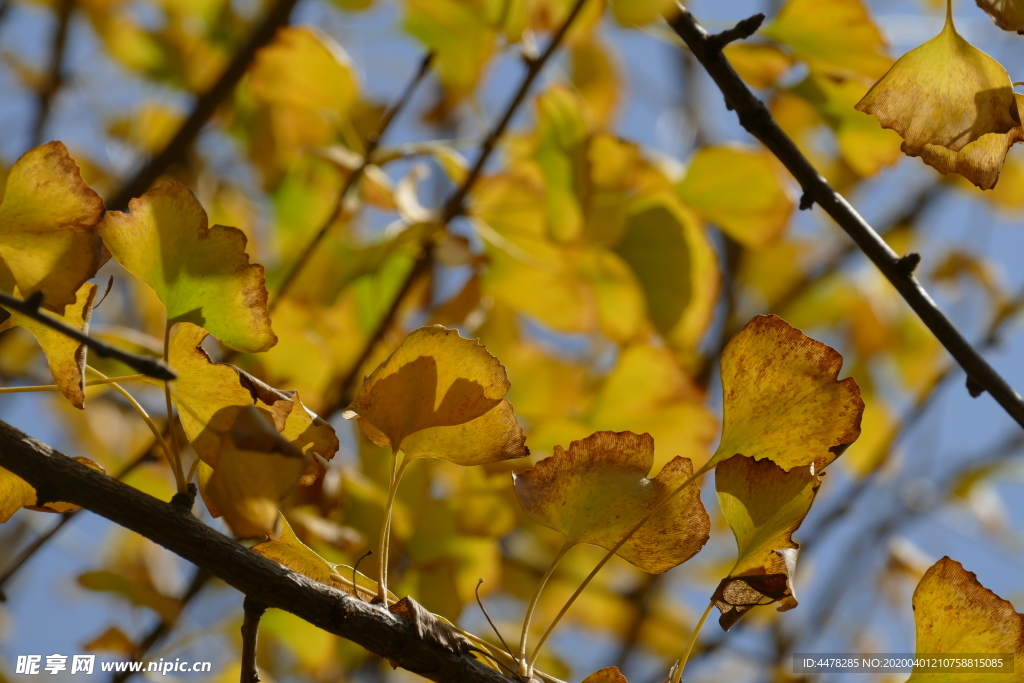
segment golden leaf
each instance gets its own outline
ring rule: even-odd
[[[810,508],[821,482],[812,467],[796,467],[787,471],[769,460],[756,461],[740,454],[718,464],[715,475],[717,494],[722,511],[735,536],[738,548],[738,558],[728,576],[722,580],[712,599],[721,612],[720,625],[727,631],[747,610],[779,600],[781,612],[797,606],[792,584],[798,546],[791,536],[799,527]]]
[[[273,41],[258,52],[248,74],[249,86],[257,100],[272,104],[345,114],[357,99],[358,86],[354,70],[347,55],[339,45],[316,28],[307,26],[295,27],[284,26],[278,29]]]
[[[1005,69],[996,61],[964,40],[955,30],[950,6],[947,10],[946,24],[939,35],[901,57],[856,105],[858,110],[875,116],[883,127],[893,129],[903,138],[902,151],[909,156],[919,156],[926,163],[943,173],[958,172],[982,189],[990,189],[995,185],[1007,151],[1011,145],[1024,139],[1020,113],[1021,97],[1014,94],[1011,81]]]
[[[63,395],[77,408],[83,408],[85,397],[84,373],[86,361],[86,347],[79,342],[30,317],[11,310],[9,319],[0,324],[0,331],[17,326],[24,328],[33,334],[42,348],[57,386]],[[86,283],[79,289],[75,302],[64,309],[64,314],[57,317],[66,324],[87,334],[98,286]]]
[[[15,285],[25,297],[40,292],[44,295],[44,306],[58,313],[63,313],[64,307],[75,303],[78,290],[109,257],[96,233],[104,208],[102,200],[82,179],[77,165],[61,142],[54,141],[28,151],[10,168],[0,208],[0,257],[7,266],[0,278],[0,286],[9,293]]]
[[[755,316],[729,343],[722,354],[721,369],[723,388],[723,433],[721,443],[705,469],[738,453],[757,460],[768,458],[786,470],[815,463],[817,471],[834,460],[859,436],[864,405],[858,385],[852,377],[837,381],[843,357],[832,348],[808,337],[777,316]]]
[[[478,342],[461,337],[457,331],[438,326],[416,329],[364,382],[356,398],[343,414],[346,419],[356,418],[368,437],[380,446],[403,451],[407,460],[423,457],[441,458],[463,465],[479,464],[526,456],[528,452],[524,445],[525,438],[510,404],[504,397],[510,386],[503,366]]]
[[[42,505],[38,504],[37,494],[34,488],[24,480],[4,468],[0,468],[0,524],[8,521],[15,512],[24,507],[36,511],[62,513],[80,509],[80,506],[64,502],[47,501]],[[75,461],[102,473],[106,472],[99,464],[86,457],[74,457]]]
[[[587,676],[581,683],[628,683],[628,681],[618,668],[613,666],[604,668]]]
[[[1020,32],[1024,31],[1024,4],[1019,0],[976,0],[977,5],[988,14],[996,25],[1005,30]]]
[[[247,352],[265,351],[276,343],[267,309],[268,293],[265,286],[262,266],[248,263],[245,235],[239,229],[216,225],[209,227],[206,213],[188,188],[177,183],[164,183],[129,202],[130,213],[108,212],[97,229],[114,258],[130,272],[150,286],[166,306],[168,323],[189,322],[203,327],[231,349]]]
[[[913,673],[906,683],[925,681],[933,683],[993,683],[1000,681],[1019,683],[1024,680],[1024,615],[1016,612],[1012,604],[984,587],[973,572],[966,571],[961,564],[945,556],[925,573],[914,592],[913,605],[916,627],[916,652],[929,655],[976,653],[1011,654],[1014,660],[1013,673],[981,672]]]
[[[565,534],[569,543],[585,543],[611,549],[645,516],[692,475],[693,469],[689,459],[676,456],[652,479],[647,479],[654,461],[654,441],[649,434],[637,435],[630,432],[598,432],[585,439],[572,442],[568,450],[556,445],[554,455],[539,462],[534,468],[514,476],[516,495],[530,519]],[[700,492],[696,482],[691,482],[683,492],[663,507],[618,550],[618,555],[649,573],[661,573],[686,561],[700,550],[709,538],[710,520],[700,500]]]

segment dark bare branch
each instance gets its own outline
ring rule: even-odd
[[[830,186],[776,123],[767,108],[749,89],[735,71],[707,32],[685,8],[680,8],[679,13],[668,20],[671,27],[683,40],[723,93],[727,106],[736,112],[742,126],[762,142],[787,168],[801,185],[805,195],[824,209],[854,241],[896,289],[977,386],[988,392],[1019,425],[1024,426],[1024,400],[961,334],[908,269],[900,264],[900,258],[842,196]]]

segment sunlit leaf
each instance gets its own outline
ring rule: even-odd
[[[622,85],[618,68],[611,54],[609,45],[593,40],[585,42],[578,42],[570,47],[570,74],[572,82],[589,108],[592,119],[597,126],[604,126],[610,122],[620,98],[620,92]]]
[[[790,537],[799,527],[810,508],[820,484],[812,466],[795,467],[787,471],[769,460],[757,461],[741,455],[736,455],[718,464],[715,475],[717,494],[722,511],[735,536],[738,549],[737,561],[727,577],[721,581],[712,598],[721,612],[720,624],[726,631],[745,613],[755,606],[780,601],[780,612],[797,606],[792,583],[799,545]]]
[[[10,317],[0,325],[0,331],[17,326],[25,328],[35,336],[43,350],[55,382],[61,392],[75,407],[82,408],[85,400],[84,385],[84,375],[86,360],[86,350],[85,346],[48,326],[17,312],[11,312]],[[76,301],[65,308],[63,316],[57,316],[66,324],[87,333],[98,286],[91,284],[84,284],[78,291]]]
[[[344,412],[345,419],[359,418],[360,426],[376,444],[396,451],[402,450],[407,458],[436,457],[465,465],[478,464],[520,457],[529,454],[524,445],[525,438],[510,404],[504,398],[510,386],[503,367],[479,342],[462,338],[455,330],[433,326],[417,329],[365,380],[355,400]]]
[[[591,674],[584,679],[582,683],[628,683],[628,681],[618,668],[613,666],[604,668],[596,672]]]
[[[181,610],[182,605],[179,599],[162,594],[152,586],[116,572],[107,570],[84,572],[78,578],[79,585],[90,590],[113,593],[121,596],[134,606],[148,607],[156,612],[161,618],[174,623]]]
[[[791,68],[793,61],[791,57],[774,45],[769,43],[752,43],[744,41],[736,41],[726,46],[722,51],[730,63],[744,81],[753,87],[764,89],[770,87]]]
[[[340,46],[316,28],[308,26],[292,27],[286,26],[278,29],[273,41],[258,52],[248,74],[250,88],[257,99],[267,103],[346,114],[358,95],[358,85],[355,73],[348,57]]]
[[[966,653],[1010,654],[1014,661],[1013,673],[947,671],[943,673],[921,673],[915,669],[907,683],[927,681],[938,683],[993,683],[1004,680],[1016,683],[1024,679],[1020,664],[1024,655],[1024,615],[1017,613],[1012,604],[984,587],[973,572],[966,571],[961,564],[944,556],[927,571],[914,592],[913,605],[916,628],[916,652],[929,656]]]
[[[84,650],[92,652],[107,652],[129,658],[136,656],[137,650],[134,642],[118,627],[112,626],[96,637],[81,645]]]
[[[249,265],[244,234],[239,229],[216,225],[208,228],[207,215],[189,189],[177,183],[165,183],[129,202],[130,213],[108,211],[98,230],[114,258],[153,289],[166,307],[168,323],[189,322],[203,327],[230,348],[250,352],[264,351],[273,346],[277,339],[271,330],[262,265]]]
[[[678,189],[681,199],[708,221],[714,224],[743,245],[754,248],[770,245],[782,235],[795,208],[794,199],[783,183],[779,165],[772,154],[764,150],[753,150],[730,146],[705,146],[696,152]]]
[[[806,61],[813,69],[843,73],[855,73],[874,78],[880,77],[893,62],[885,54],[885,41],[880,31],[873,21],[868,9],[862,0],[788,0],[770,25],[763,30],[764,34],[788,46],[797,58]]]
[[[729,343],[722,354],[721,369],[724,396],[722,440],[709,465],[739,454],[759,460],[768,458],[786,470],[814,463],[818,471],[840,455],[860,435],[860,422],[864,407],[856,381],[852,378],[836,380],[844,359],[835,350],[805,335],[777,316],[755,316]]]
[[[298,483],[309,463],[302,452],[280,434],[269,420],[253,405],[237,413],[231,432],[220,436],[221,446],[216,465],[205,486],[204,497],[208,497],[235,533],[243,537],[253,537],[272,534],[278,518],[278,504]]]
[[[45,307],[62,314],[64,307],[75,303],[80,288],[108,258],[95,228],[103,216],[103,200],[83,181],[78,167],[61,142],[50,142],[25,153],[9,170],[0,210],[0,288],[10,292],[14,286],[26,297],[41,291]]]
[[[943,173],[958,172],[983,190],[995,185],[1007,151],[1011,145],[1024,139],[1020,113],[1021,96],[1015,95],[1008,73],[999,63],[964,40],[955,29],[950,11],[940,35],[904,55],[872,88],[856,106],[858,110],[875,116],[883,127],[894,129],[904,140],[901,150],[909,156],[920,156],[923,161]]]
[[[570,543],[586,543],[610,549],[665,497],[690,477],[693,470],[690,460],[678,456],[669,462],[655,478],[647,479],[654,461],[654,441],[649,434],[639,435],[628,432],[598,432],[583,440],[572,442],[568,450],[556,446],[554,455],[539,462],[533,469],[514,475],[517,498],[530,518],[565,535]],[[667,504],[617,552],[623,558],[648,572],[661,573],[687,560],[700,550],[709,537],[710,521],[700,499],[700,491],[695,481]]]
[[[620,23],[626,26],[641,26],[657,20],[665,13],[673,14],[676,9],[675,0],[612,0],[611,5],[614,16]]]
[[[8,521],[14,513],[23,507],[37,511],[61,513],[78,510],[79,506],[64,502],[46,501],[44,505],[39,504],[36,491],[31,485],[16,475],[0,467],[0,524]],[[94,470],[105,473],[104,468],[89,458],[76,456],[73,460]]]

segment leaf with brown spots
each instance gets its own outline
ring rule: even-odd
[[[721,612],[720,624],[726,631],[744,614],[755,606],[780,601],[779,612],[797,607],[792,582],[799,545],[791,539],[809,510],[821,482],[811,466],[795,467],[787,471],[770,460],[755,460],[739,455],[718,464],[715,475],[718,499],[724,516],[734,533],[738,548],[738,556],[735,565],[716,590],[712,599]]]
[[[568,544],[587,543],[610,550],[665,498],[691,477],[693,470],[690,459],[677,457],[667,463],[656,477],[647,479],[654,460],[654,439],[648,434],[639,435],[629,432],[598,432],[582,440],[572,442],[568,450],[556,445],[554,455],[539,462],[536,467],[514,476],[516,495],[530,519],[565,534]],[[688,560],[700,550],[709,538],[710,521],[701,501],[697,482],[691,482],[678,496],[666,504],[617,551],[620,556],[647,572],[661,573]]]
[[[859,436],[864,405],[857,382],[852,378],[836,380],[843,362],[842,356],[832,348],[807,336],[778,317],[772,315],[755,317],[729,342],[722,354],[721,371],[723,390],[723,434],[719,447],[703,469],[708,469],[738,453],[759,460],[768,458],[786,470],[815,463],[817,471],[833,461]]]
[[[913,595],[913,605],[916,627],[916,651],[929,657],[944,654],[974,653],[1010,654],[1015,661],[1012,672],[974,672],[954,671],[926,673],[916,669],[906,683],[925,681],[933,683],[1021,683],[1024,678],[1024,614],[1017,613],[1012,604],[984,587],[973,572],[966,571],[961,564],[944,556],[924,574]]]

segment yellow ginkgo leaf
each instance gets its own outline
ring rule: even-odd
[[[669,462],[656,477],[648,479],[654,459],[654,439],[648,434],[639,435],[629,432],[598,432],[582,440],[572,442],[568,450],[556,445],[554,455],[541,461],[533,468],[514,476],[516,494],[522,507],[530,518],[565,535],[569,544],[585,543],[611,549],[666,497],[689,478],[693,471],[691,460],[678,456]],[[700,492],[696,482],[691,482],[682,492],[664,506],[616,552],[624,559],[650,573],[661,573],[688,560],[700,550],[709,538],[710,520],[700,500]]]
[[[27,482],[4,468],[0,468],[0,524],[8,521],[15,512],[22,508],[26,508],[38,511],[62,513],[80,509],[79,506],[63,502],[47,502],[43,505],[37,505],[37,491]],[[106,473],[101,466],[89,458],[81,457],[74,457],[75,461],[100,472]]]
[[[220,437],[222,448],[217,457],[217,464],[205,485],[204,496],[210,499],[219,513],[238,536],[251,537],[272,534],[279,511],[278,504],[296,485],[308,466],[307,459],[302,452],[282,436],[260,410],[254,406],[249,406],[238,413],[232,429]]]
[[[205,463],[216,468],[222,447],[222,436],[232,429],[240,413],[247,408],[254,405],[261,409],[287,441],[306,454],[330,460],[338,450],[339,443],[332,426],[303,407],[296,393],[276,390],[230,364],[213,362],[201,346],[208,332],[192,323],[180,323],[173,329],[168,348],[168,363],[178,376],[170,385],[171,397],[178,410],[182,426],[194,450]],[[313,468],[303,476],[302,485],[310,484],[319,470]]]
[[[885,53],[886,44],[881,32],[872,20],[869,10],[862,0],[788,0],[770,25],[762,31],[765,35],[788,46],[796,57],[806,62],[813,70],[845,74],[854,73],[877,79],[893,62]]]
[[[805,335],[776,315],[755,317],[733,337],[722,354],[721,371],[723,390],[723,430],[721,443],[705,469],[737,454],[760,460],[767,457],[785,470],[814,463],[819,470],[834,460],[859,436],[864,403],[854,378],[836,380],[844,359],[834,349]]]
[[[717,495],[724,516],[735,536],[738,548],[737,561],[727,577],[721,581],[712,599],[721,612],[720,624],[726,631],[746,612],[754,606],[780,601],[780,612],[797,606],[792,584],[798,546],[791,536],[799,527],[810,508],[821,482],[811,466],[795,467],[788,472],[769,460],[756,461],[738,454],[719,464],[715,473]]]
[[[780,238],[795,207],[794,199],[783,183],[779,164],[772,154],[764,150],[749,149],[733,146],[706,146],[699,149],[691,160],[685,176],[677,188],[681,199],[706,220],[714,224],[738,242],[750,248],[761,248],[771,244]]]
[[[973,572],[966,571],[961,564],[944,556],[927,571],[915,589],[912,601],[916,626],[916,652],[929,657],[945,654],[973,653],[1010,655],[1010,667],[982,672],[968,671],[924,672],[915,669],[907,683],[926,681],[930,683],[1019,683],[1024,680],[1024,614],[1017,613],[1012,604],[984,587]]]
[[[793,59],[775,45],[768,43],[753,43],[738,41],[729,44],[723,50],[724,55],[743,80],[755,88],[765,89],[774,85],[793,65]]]
[[[352,580],[341,575],[336,567],[341,566],[330,563],[302,542],[297,536],[283,514],[279,514],[277,536],[252,547],[251,550],[292,570],[316,581],[330,586],[349,594],[353,594]],[[359,587],[360,597],[370,600],[374,596],[375,591]]]
[[[629,683],[617,667],[612,666],[601,669],[585,678],[581,683]]]
[[[1011,145],[1024,139],[1020,113],[1020,96],[1016,96],[1006,70],[996,61],[964,40],[955,30],[949,5],[944,28],[939,35],[901,57],[856,105],[857,110],[873,115],[883,127],[893,129],[903,138],[902,151],[909,156],[916,156],[943,173],[958,172],[982,189],[990,189],[995,185],[1007,151]]]
[[[235,228],[216,225],[209,227],[206,213],[187,187],[174,182],[161,185],[129,202],[130,213],[108,211],[98,229],[113,258],[151,287],[166,307],[169,324],[187,322],[202,326],[228,347],[243,352],[264,352],[276,343],[267,308],[268,297],[262,265],[250,264],[245,249],[247,240],[243,232]]]
[[[57,386],[61,392],[75,407],[82,408],[85,400],[84,385],[84,372],[86,361],[86,346],[28,316],[12,311],[9,318],[0,325],[0,331],[17,326],[25,328],[35,336],[43,350]],[[97,289],[96,285],[86,283],[79,289],[75,303],[65,308],[63,316],[56,316],[66,324],[87,334]]]
[[[415,330],[364,382],[355,400],[342,415],[347,419],[358,418],[362,428],[376,444],[404,453],[407,461],[418,457],[435,457],[466,465],[524,457],[528,452],[524,445],[525,437],[505,396],[510,386],[503,366],[478,342],[461,337],[457,331],[434,325]]]
[[[1008,31],[1024,32],[1024,3],[1019,0],[976,0],[977,5],[989,15],[997,26]]]
[[[676,0],[613,0],[611,4],[613,14],[619,23],[626,26],[641,26],[659,20],[664,13],[674,13],[676,9]]]
[[[96,227],[103,216],[104,202],[81,178],[79,168],[62,143],[54,141],[28,151],[10,168],[0,208],[0,257],[6,265],[13,282],[1,283],[8,292],[12,284],[26,297],[39,292],[44,295],[44,306],[58,313],[63,313],[64,307],[75,303],[78,290],[109,257],[96,233]]]
[[[330,38],[315,28],[307,26],[293,27],[278,28],[273,41],[258,52],[248,74],[249,87],[256,98],[266,103],[292,106],[300,108],[346,113],[357,98],[358,88],[355,72],[347,55],[341,47]]]

